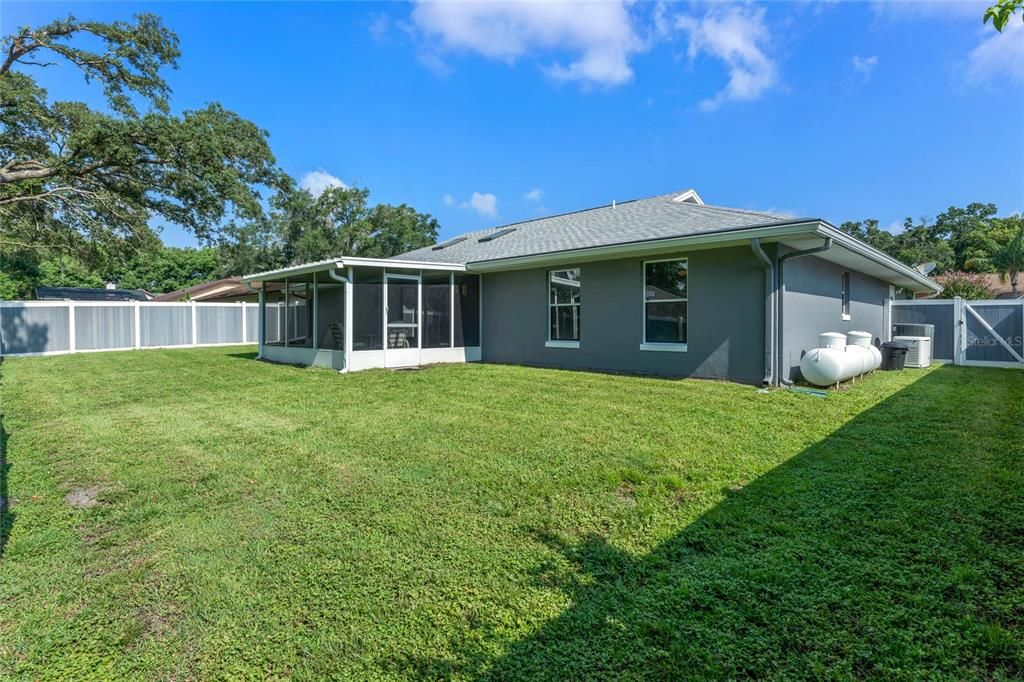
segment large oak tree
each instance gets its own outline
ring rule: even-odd
[[[169,108],[170,89],[160,72],[177,66],[178,38],[152,14],[140,14],[131,22],[97,23],[68,18],[37,27],[23,26],[0,44],[0,248],[68,253],[87,262],[115,251],[153,245],[157,240],[148,226],[154,216],[183,227],[202,240],[212,238],[228,217],[253,219],[262,214],[259,187],[281,188],[289,182],[277,167],[264,130],[216,103],[175,116]],[[52,100],[33,75],[58,62],[78,68],[86,80],[102,86],[107,106],[102,112],[79,102]]]

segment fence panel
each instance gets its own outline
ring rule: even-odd
[[[891,324],[909,323],[934,325],[934,337],[933,357],[938,360],[953,361],[955,357],[955,347],[954,336],[956,332],[954,301],[950,300],[920,302],[906,301],[893,301]]]
[[[259,319],[259,308],[258,304],[254,304],[246,303],[244,306],[246,314],[245,339],[246,343],[254,343],[258,342],[260,317]]]
[[[140,347],[181,346],[190,346],[192,342],[192,323],[191,306],[185,305],[169,305],[160,307],[152,306],[140,306]]]
[[[100,306],[75,304],[75,350],[108,350],[134,348],[134,308],[126,306]]]
[[[0,355],[52,353],[67,352],[70,347],[70,314],[68,306],[45,306],[33,307],[17,305],[0,307]]]
[[[259,305],[250,303],[67,302],[63,301],[0,301],[0,355],[26,355],[162,347],[186,347],[202,345],[257,343],[259,331]]]
[[[197,334],[197,344],[214,344],[241,343],[243,339],[242,314],[241,307],[236,304],[231,306],[205,306],[196,308]]]

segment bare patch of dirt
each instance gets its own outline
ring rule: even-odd
[[[623,482],[616,490],[616,495],[622,503],[629,505],[636,505],[636,488],[631,482]]]
[[[146,636],[156,639],[160,639],[167,635],[172,629],[172,624],[170,618],[162,614],[153,607],[145,607],[138,610],[136,617]]]
[[[98,506],[100,502],[98,498],[100,490],[97,486],[89,486],[91,487],[79,488],[74,489],[65,495],[65,500],[70,506],[81,509],[86,509]]]

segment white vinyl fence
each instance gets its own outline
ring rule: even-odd
[[[0,356],[39,355],[148,348],[165,348],[257,343],[259,330],[258,303],[135,302],[0,301]]]
[[[933,358],[961,365],[1024,368],[1024,300],[1007,299],[974,301],[958,298],[951,299],[892,300],[889,319],[894,323],[934,324]]]

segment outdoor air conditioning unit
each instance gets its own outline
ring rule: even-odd
[[[893,338],[894,342],[902,343],[908,346],[908,350],[905,363],[905,367],[926,368],[930,366],[932,357],[932,340],[927,336],[897,336]]]
[[[935,324],[909,323],[893,323],[891,333],[892,337],[901,336],[911,336],[915,337],[924,336],[931,338],[934,345],[935,331]]]

